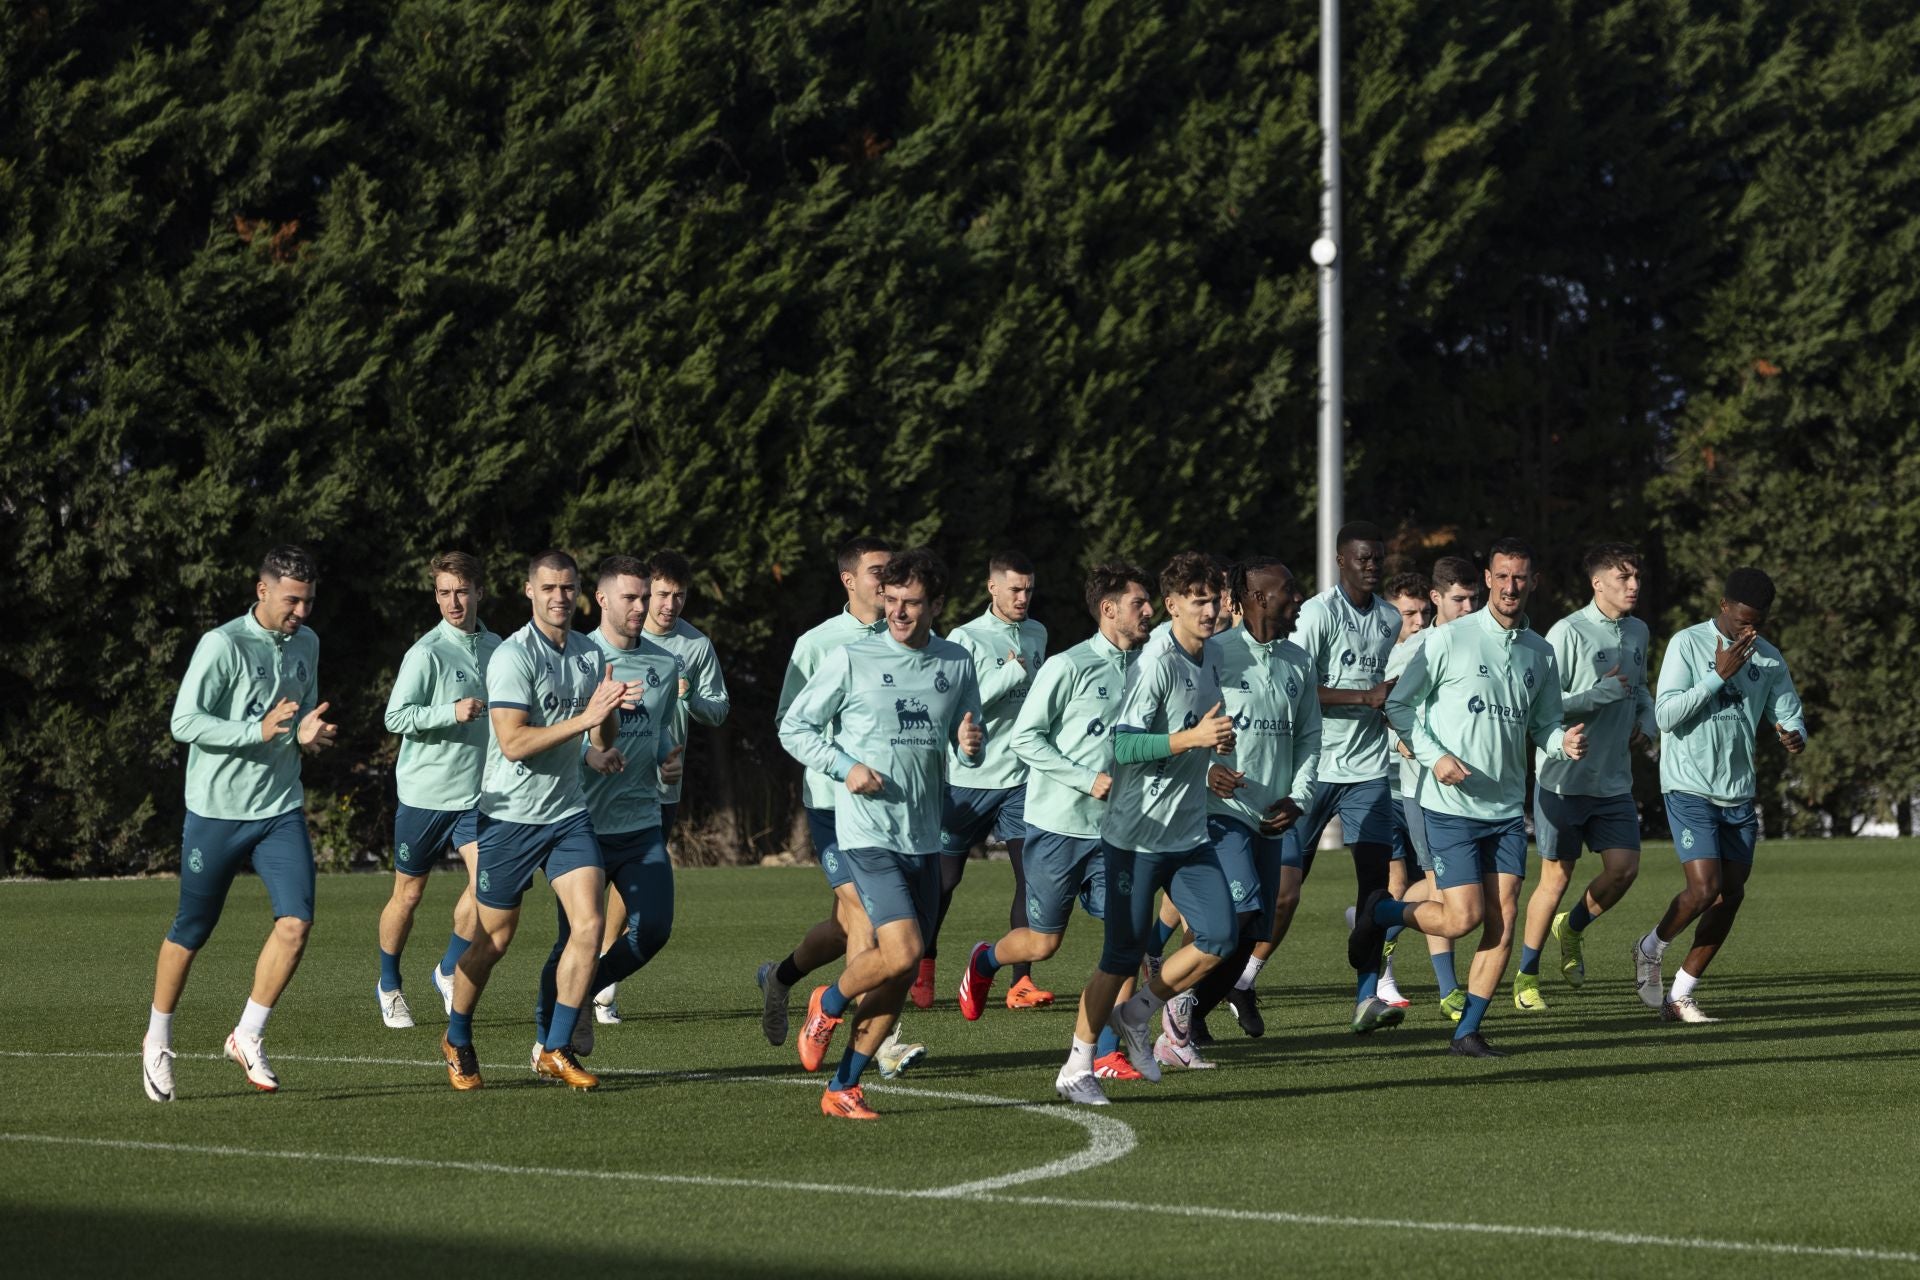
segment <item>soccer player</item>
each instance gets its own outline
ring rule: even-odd
[[[1519,890],[1526,868],[1525,788],[1529,740],[1552,757],[1580,758],[1586,747],[1584,726],[1563,727],[1560,683],[1553,648],[1528,628],[1525,606],[1533,585],[1533,553],[1525,543],[1507,537],[1493,544],[1486,573],[1488,609],[1427,633],[1390,696],[1386,707],[1393,726],[1429,771],[1420,781],[1425,835],[1441,900],[1412,903],[1394,901],[1380,888],[1361,905],[1349,943],[1349,960],[1365,985],[1379,968],[1386,929],[1397,924],[1454,940],[1481,925],[1482,933],[1468,976],[1466,1005],[1449,1052],[1472,1057],[1506,1056],[1488,1043],[1479,1027],[1509,958]]]
[[[1021,552],[1008,550],[997,554],[990,563],[987,585],[990,605],[983,615],[951,631],[947,638],[971,654],[985,712],[986,756],[977,768],[967,772],[956,760],[952,778],[964,774],[966,786],[948,785],[942,823],[942,884],[939,911],[910,996],[918,1008],[930,1008],[934,997],[938,934],[963,876],[971,848],[991,835],[1005,841],[1015,881],[1009,916],[1010,928],[1023,929],[1028,923],[1026,883],[1024,868],[1026,764],[1012,751],[1012,728],[1046,653],[1046,627],[1029,617],[1035,582],[1034,566]],[[1030,963],[1018,960],[1006,1003],[1009,1010],[1041,1007],[1052,1003],[1052,993],[1037,988],[1030,978]]]
[[[1356,910],[1376,890],[1387,889],[1393,830],[1385,701],[1392,687],[1385,677],[1386,663],[1403,627],[1400,612],[1376,591],[1385,557],[1384,535],[1374,524],[1356,521],[1341,528],[1336,539],[1337,583],[1303,605],[1294,641],[1314,660],[1323,717],[1321,751],[1312,805],[1286,836],[1296,843],[1304,878],[1311,873],[1318,841],[1336,812],[1353,857],[1356,880]],[[1374,984],[1363,980],[1357,994],[1353,1031],[1363,1034],[1398,1022],[1404,1013],[1376,998]]]
[[[1772,579],[1759,568],[1741,567],[1728,576],[1716,616],[1681,632],[1670,641],[1660,667],[1654,715],[1662,734],[1660,776],[1668,819],[1686,882],[1658,924],[1633,947],[1637,993],[1666,1020],[1700,1024],[1715,1021],[1698,1008],[1692,993],[1733,926],[1753,864],[1757,834],[1754,752],[1762,726],[1770,726],[1789,755],[1803,751],[1807,732],[1800,700],[1780,651],[1761,635],[1776,593]],[[1661,961],[1668,944],[1697,919],[1693,944],[1663,999]]]
[[[682,618],[692,583],[692,566],[685,556],[673,550],[657,552],[645,563],[651,585],[646,614],[644,638],[675,656],[679,663],[678,694],[671,712],[669,728],[674,746],[686,747],[690,719],[713,728],[724,723],[730,711],[730,699],[711,639]],[[602,953],[613,947],[627,929],[633,907],[618,902],[618,882],[609,866],[609,907]],[[659,785],[660,822],[663,840],[672,834],[683,781]],[[594,993],[594,1016],[601,1023],[618,1023],[617,989],[610,985]],[[678,761],[684,770],[684,754]]]
[[[763,963],[755,976],[763,994],[762,1032],[771,1046],[784,1044],[788,1031],[790,989],[807,974],[845,954],[850,940],[869,932],[849,867],[840,857],[835,838],[835,804],[840,785],[827,773],[809,769],[803,773],[803,806],[814,851],[834,898],[827,916],[808,931],[800,944],[781,961]],[[785,715],[825,658],[840,648],[886,631],[881,576],[894,551],[885,540],[861,535],[845,542],[838,551],[836,566],[847,599],[842,611],[798,637],[790,657],[777,705],[776,727],[785,722]]]
[[[1411,744],[1394,733],[1394,749],[1399,758],[1399,793],[1395,800],[1396,841],[1405,841],[1406,851],[1394,854],[1403,864],[1409,854],[1422,875],[1412,878],[1403,890],[1390,886],[1390,895],[1406,903],[1438,899],[1424,829],[1418,789],[1425,771],[1413,753]],[[1450,556],[1435,561],[1429,595],[1433,623],[1399,642],[1389,656],[1386,677],[1395,682],[1433,627],[1445,625],[1474,611],[1484,588],[1484,572],[1464,557]],[[1456,1024],[1465,1011],[1466,992],[1457,979],[1452,940],[1436,935],[1426,935],[1430,959],[1441,995],[1440,1010]],[[1387,932],[1377,995],[1391,1006],[1405,1009],[1410,1003],[1398,988],[1393,969],[1395,943],[1400,930],[1394,927]]]
[[[629,556],[611,556],[599,566],[596,593],[601,622],[589,638],[600,651],[599,660],[633,695],[618,713],[618,733],[610,750],[587,749],[582,777],[589,814],[604,871],[622,915],[612,943],[602,942],[591,989],[605,990],[641,968],[663,949],[671,934],[674,912],[674,881],[666,844],[662,791],[681,777],[681,742],[673,733],[680,699],[680,658],[646,636],[651,600],[649,565]],[[564,1044],[550,1025],[559,968],[572,936],[565,906],[560,907],[558,935],[541,975],[536,1011],[535,1063],[546,1046]],[[591,1052],[592,1022],[579,1022],[571,1038],[576,1056]]]
[[[1640,856],[1639,817],[1632,793],[1632,752],[1657,736],[1653,698],[1648,686],[1649,629],[1631,614],[1640,593],[1639,553],[1627,544],[1607,543],[1588,550],[1583,563],[1594,594],[1588,606],[1556,623],[1546,636],[1557,656],[1565,717],[1587,724],[1588,752],[1579,762],[1537,757],[1534,826],[1542,873],[1528,904],[1520,968],[1513,985],[1514,1006],[1522,1012],[1547,1008],[1538,983],[1540,957],[1549,929],[1560,942],[1562,976],[1577,990],[1584,982],[1583,931],[1596,917],[1619,901],[1637,875]],[[1583,847],[1597,851],[1602,866],[1569,912],[1557,913]]]
[[[1381,592],[1400,613],[1401,628],[1393,648],[1389,653],[1387,678],[1390,683],[1404,667],[1405,655],[1410,655],[1413,638],[1430,625],[1432,606],[1430,599],[1433,586],[1424,576],[1408,571],[1388,580]],[[1393,828],[1390,856],[1388,889],[1391,896],[1403,899],[1411,879],[1407,865],[1414,860],[1403,809],[1391,804]],[[1399,740],[1388,727],[1389,745],[1397,751]],[[1390,965],[1383,972],[1381,985],[1385,989],[1390,979]],[[1399,669],[1393,666],[1397,657],[1401,659]],[[1390,756],[1390,782],[1393,770]]]
[[[485,671],[500,638],[481,623],[477,609],[484,597],[482,568],[476,558],[462,551],[436,555],[429,567],[441,622],[412,645],[403,659],[385,710],[385,727],[402,738],[394,773],[398,801],[394,823],[394,887],[378,921],[380,975],[376,994],[385,1026],[409,1028],[415,1023],[402,989],[400,960],[432,866],[450,844],[466,866],[467,880],[454,906],[451,938],[431,977],[446,1011],[451,1009],[453,969],[472,939],[478,918],[473,886],[478,845],[473,807],[478,795],[487,742]]]
[[[601,931],[604,874],[582,784],[582,737],[603,751],[615,744],[614,711],[632,708],[639,692],[614,679],[599,647],[571,627],[579,586],[578,564],[565,551],[547,550],[530,559],[524,591],[531,604],[531,621],[497,646],[486,672],[490,734],[479,800],[476,891],[478,932],[456,965],[453,1006],[441,1048],[453,1088],[464,1091],[483,1087],[472,1039],[472,1016],[493,968],[515,936],[523,895],[541,869],[567,917],[570,936],[557,976],[557,1002],[550,1017],[550,1045],[535,1059],[535,1073],[581,1090],[596,1087],[599,1079],[579,1066],[571,1047],[573,1028],[589,994]]]
[[[315,879],[313,855],[303,810],[300,756],[333,746],[337,727],[324,719],[329,703],[317,703],[318,640],[304,624],[312,609],[319,579],[315,564],[302,548],[282,545],[269,550],[260,567],[254,604],[245,614],[201,636],[177,694],[170,725],[175,740],[188,744],[179,903],[175,919],[159,949],[150,1019],[142,1050],[143,1090],[156,1103],[174,1100],[172,1019],[195,957],[217,925],[230,886],[242,863],[250,859],[269,894],[275,923],[255,966],[251,993],[224,1049],[257,1090],[272,1092],[279,1084],[261,1045],[269,1016],[299,964],[312,923]]]
[[[1241,625],[1216,635],[1217,675],[1227,714],[1236,728],[1233,755],[1209,765],[1208,830],[1239,916],[1238,943],[1232,955],[1168,1008],[1172,1030],[1155,1044],[1156,1057],[1165,1064],[1203,1066],[1192,1032],[1233,988],[1258,945],[1272,938],[1279,901],[1287,894],[1297,901],[1301,869],[1298,846],[1289,844],[1284,835],[1311,803],[1319,756],[1322,718],[1312,660],[1289,639],[1304,599],[1289,568],[1275,559],[1258,558],[1235,565],[1228,579],[1241,612]],[[1264,1023],[1250,999],[1241,998],[1249,1016],[1240,1022],[1249,1035],[1264,1034]],[[1186,1035],[1187,1044],[1174,1038],[1173,1031]]]
[[[940,823],[950,747],[963,767],[977,767],[984,754],[983,712],[972,660],[964,649],[931,633],[944,599],[947,572],[933,552],[918,548],[892,557],[882,573],[887,631],[828,653],[782,720],[781,744],[806,766],[838,780],[845,790],[835,807],[835,839],[840,860],[850,868],[871,937],[863,946],[849,945],[847,962],[837,983],[814,988],[798,1043],[801,1062],[808,1071],[817,1070],[851,1002],[859,1000],[848,1048],[820,1102],[828,1117],[868,1120],[878,1117],[866,1104],[859,1080],[904,1003],[939,906]]]
[[[980,1018],[999,967],[1048,960],[1060,947],[1076,894],[1086,914],[1104,921],[1107,889],[1100,833],[1113,783],[1112,727],[1120,710],[1128,669],[1149,636],[1153,611],[1152,582],[1145,572],[1124,564],[1102,564],[1089,572],[1084,595],[1098,628],[1095,635],[1047,661],[1038,672],[1011,731],[1012,749],[1027,767],[1025,916],[996,942],[976,944],[961,983],[959,1001],[964,1017]],[[1138,1078],[1108,1029],[1099,1033],[1094,1073],[1108,1078]]]
[[[1207,831],[1208,761],[1232,752],[1235,744],[1233,721],[1222,713],[1219,642],[1213,638],[1224,580],[1217,568],[1200,552],[1174,555],[1159,577],[1173,626],[1147,642],[1127,673],[1126,691],[1113,723],[1115,768],[1102,829],[1108,896],[1102,957],[1084,987],[1070,1055],[1055,1079],[1056,1093],[1071,1103],[1106,1105],[1095,1071],[1097,1023],[1110,1022],[1134,1070],[1149,1081],[1159,1081],[1160,1069],[1147,1034],[1150,1017],[1199,981],[1235,949],[1236,923],[1232,897]],[[1140,966],[1156,912],[1156,894],[1166,888],[1195,936],[1167,959],[1134,996],[1115,1006],[1121,988]],[[1163,1031],[1181,1041],[1178,1030],[1163,1018]]]

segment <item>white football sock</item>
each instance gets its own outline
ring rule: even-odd
[[[272,1006],[262,1005],[249,998],[236,1031],[258,1038],[263,1036],[269,1018],[272,1012]]]
[[[1677,972],[1672,980],[1669,998],[1675,1002],[1691,996],[1699,980],[1696,976],[1689,974],[1683,969]]]
[[[1094,1068],[1096,1045],[1075,1037],[1072,1041],[1067,1067],[1067,1074],[1071,1076],[1083,1073],[1091,1073]]]
[[[1248,990],[1252,989],[1266,961],[1258,956],[1250,956],[1247,960],[1242,974],[1236,983],[1236,989]]]
[[[173,1015],[169,1013],[162,1013],[155,1008],[150,1008],[150,1019],[146,1039],[148,1043],[164,1047],[170,1047],[172,1040],[171,1034]]]
[[[1662,959],[1669,944],[1659,939],[1656,930],[1648,933],[1638,944],[1642,955],[1655,960]]]
[[[1126,1003],[1126,1015],[1130,1020],[1143,1023],[1147,1021],[1165,1005],[1166,1001],[1158,997],[1149,985],[1141,989]]]

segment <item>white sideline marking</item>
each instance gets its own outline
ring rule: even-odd
[[[961,1184],[917,1190],[889,1189],[889,1194],[930,1198],[962,1198],[1084,1172],[1123,1158],[1135,1149],[1137,1139],[1131,1127],[1116,1118],[1087,1109],[1055,1104],[1037,1104],[999,1096],[876,1083],[867,1087],[876,1092],[1013,1109],[1081,1127],[1088,1135],[1088,1145],[1069,1156],[1035,1166]],[[771,1084],[822,1088],[822,1077],[764,1077],[729,1075],[725,1073],[606,1067],[600,1075],[652,1077],[726,1084]],[[441,1068],[441,1061],[359,1056],[273,1055],[282,1062]],[[622,1177],[700,1185],[766,1187],[805,1190],[826,1189],[812,1184],[631,1174]],[[60,1051],[50,1052],[0,1050],[0,1058],[118,1058],[126,1055],[103,1051]],[[224,1061],[224,1054],[185,1054],[188,1059]],[[515,1068],[500,1064],[485,1064],[484,1071],[512,1072]],[[206,1154],[245,1154],[214,1150]],[[458,1161],[448,1168],[468,1168]],[[314,1156],[306,1158],[347,1158]]]
[[[238,1147],[0,1132],[0,1141],[86,1148],[509,1175],[864,1196],[908,1200],[935,1197],[1005,1205],[1138,1213],[1286,1225],[1434,1233],[1456,1232],[1637,1247],[1679,1248],[1777,1256],[1830,1258],[1866,1262],[1920,1263],[1920,1253],[1845,1247],[1665,1236],[1556,1227],[1535,1227],[1464,1222],[1434,1222],[1046,1196],[937,1192],[805,1182],[511,1165],[491,1162],[443,1160],[413,1157],[251,1149]]]
[[[498,1174],[502,1175],[862,1196],[903,1200],[944,1199],[1005,1205],[1133,1213],[1290,1226],[1422,1233],[1452,1232],[1497,1237],[1576,1242],[1636,1248],[1674,1248],[1753,1255],[1920,1265],[1920,1252],[1662,1235],[1564,1227],[1384,1218],[1021,1194],[999,1194],[1004,1187],[1084,1171],[1128,1154],[1136,1146],[1132,1128],[1105,1115],[1061,1105],[1024,1103],[1017,1099],[879,1084],[877,1091],[1019,1109],[1081,1124],[1093,1139],[1083,1152],[1032,1169],[942,1188],[910,1189],[749,1178],[544,1167],[418,1157],[292,1151],[0,1131],[0,1142],[99,1149]],[[716,1073],[614,1068],[599,1073],[732,1083],[820,1087],[818,1078],[730,1076]],[[395,1058],[274,1055],[284,1061],[328,1064],[438,1067],[440,1062]],[[0,1051],[0,1058],[116,1058],[134,1055],[101,1051]],[[182,1055],[185,1058],[224,1062],[223,1054]],[[486,1070],[514,1071],[509,1065],[489,1065]]]

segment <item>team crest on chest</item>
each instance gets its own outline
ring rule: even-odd
[[[649,668],[646,673],[646,681],[650,688],[659,688],[663,682],[658,670],[653,668]]]
[[[576,655],[575,663],[582,674],[591,677],[594,673],[594,665],[591,659],[585,654]]]
[[[943,694],[947,692],[951,689],[951,683],[943,671],[936,674],[934,685],[936,691]]]

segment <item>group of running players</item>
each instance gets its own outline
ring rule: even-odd
[[[1500,1057],[1481,1027],[1510,960],[1527,860],[1526,782],[1531,761],[1540,877],[1528,904],[1512,1003],[1521,1014],[1547,1008],[1538,973],[1550,932],[1568,986],[1585,982],[1584,932],[1631,887],[1641,851],[1632,756],[1653,755],[1686,886],[1630,951],[1637,997],[1670,1022],[1710,1023],[1693,994],[1737,915],[1756,850],[1754,754],[1762,732],[1803,750],[1803,710],[1779,651],[1762,636],[1775,587],[1758,568],[1731,572],[1714,616],[1671,637],[1651,689],[1649,629],[1635,616],[1642,562],[1629,545],[1601,544],[1584,557],[1593,600],[1540,637],[1528,625],[1535,556],[1520,540],[1494,542],[1482,567],[1456,556],[1380,583],[1388,556],[1380,529],[1360,522],[1339,531],[1336,583],[1309,600],[1281,561],[1176,554],[1156,576],[1125,563],[1094,566],[1083,591],[1095,633],[1049,658],[1047,630],[1031,617],[1035,566],[1010,551],[989,564],[986,612],[939,635],[949,573],[934,553],[856,537],[837,556],[846,607],[797,639],[777,707],[780,743],[802,766],[806,826],[832,895],[827,910],[784,958],[759,966],[763,1034],[776,1047],[788,1039],[792,991],[810,973],[843,959],[837,980],[812,987],[795,1045],[806,1070],[822,1070],[842,1022],[852,1024],[820,1103],[826,1116],[871,1120],[862,1075],[907,1072],[927,1051],[901,1035],[902,1008],[934,1004],[939,932],[973,849],[1003,841],[1015,876],[1007,933],[971,947],[955,984],[963,1017],[982,1018],[1004,968],[1010,1010],[1051,1004],[1031,968],[1057,953],[1075,902],[1105,930],[1055,1090],[1070,1103],[1106,1105],[1105,1082],[1208,1067],[1209,1015],[1224,1002],[1245,1035],[1265,1033],[1256,980],[1286,937],[1323,834],[1336,817],[1356,870],[1347,959],[1357,975],[1351,1030],[1364,1035],[1405,1018],[1393,953],[1405,930],[1425,936],[1454,1055]],[[399,964],[430,868],[453,849],[469,873],[432,979],[448,1020],[440,1048],[454,1089],[481,1088],[471,1020],[493,967],[515,938],[523,895],[543,870],[558,904],[558,932],[540,976],[531,1070],[583,1090],[597,1023],[618,1023],[618,986],[666,946],[673,923],[672,835],[690,722],[720,725],[731,708],[711,641],[682,619],[694,573],[683,555],[612,556],[596,567],[597,629],[574,630],[583,576],[569,554],[548,550],[527,564],[528,623],[504,640],[480,624],[483,570],[471,555],[448,552],[429,566],[441,620],[404,654],[384,718],[398,738],[393,892],[380,914],[377,1008],[387,1027],[413,1027]],[[268,889],[275,921],[226,1052],[259,1090],[279,1087],[262,1045],[268,1018],[300,962],[313,916],[315,867],[304,816],[299,758],[333,746],[310,616],[320,575],[304,550],[278,546],[263,560],[251,609],[201,638],[176,698],[171,731],[188,749],[179,909],[160,949],[141,1072],[150,1099],[174,1098],[172,1013],[239,868],[249,861]],[[1590,849],[1601,868],[1562,912],[1576,860]],[[1692,948],[1666,985],[1663,951],[1691,924]],[[1465,983],[1455,975],[1454,940],[1478,932]]]

